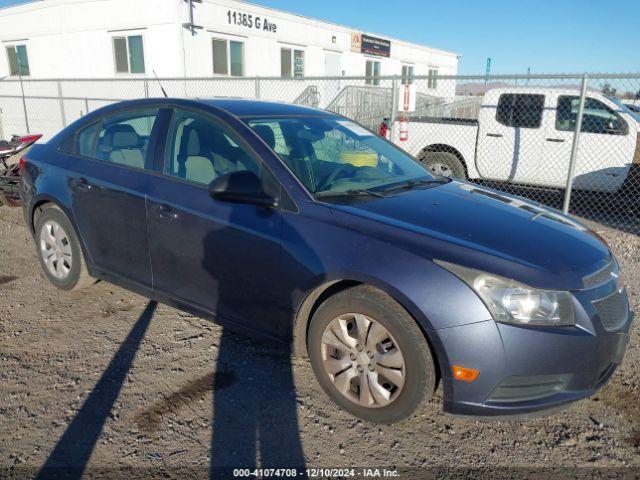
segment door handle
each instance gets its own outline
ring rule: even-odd
[[[71,185],[75,190],[82,191],[86,191],[90,190],[92,186],[86,179],[82,177],[77,177],[79,178],[73,178],[71,181]]]
[[[174,212],[173,211],[170,206],[169,206],[165,204],[161,204],[158,208],[159,213],[158,214],[159,217],[164,220],[174,220],[178,218],[178,214]]]
[[[557,138],[546,138],[546,141],[559,143],[564,142],[565,142],[565,139]]]
[[[502,134],[494,133],[487,133],[486,135],[490,137],[501,138],[504,136]]]

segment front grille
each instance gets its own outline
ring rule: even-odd
[[[605,329],[609,331],[614,331],[622,327],[627,322],[629,309],[628,298],[626,290],[621,289],[606,297],[592,302],[598,313],[601,321]]]
[[[583,278],[583,282],[584,288],[587,289],[593,288],[608,282],[610,280],[619,278],[619,269],[616,261],[614,259],[605,267]]]

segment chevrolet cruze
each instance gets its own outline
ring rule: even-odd
[[[82,117],[45,144],[34,147],[23,160],[21,191],[25,220],[32,233],[44,274],[57,288],[71,290],[101,279],[239,330],[284,341],[299,355],[308,355],[320,385],[335,402],[354,415],[373,422],[392,423],[408,416],[442,384],[443,408],[447,413],[475,417],[527,417],[555,410],[595,392],[613,375],[625,352],[632,316],[617,261],[603,240],[576,221],[554,210],[476,185],[434,176],[399,148],[344,117],[324,111],[288,104],[226,99],[209,100],[147,99],[113,104]]]

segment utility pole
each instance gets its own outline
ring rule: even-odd
[[[194,24],[194,3],[202,3],[202,0],[183,0],[188,3],[189,15],[189,22],[183,24],[183,28],[184,27],[190,30],[192,36],[194,36],[197,30],[204,27]]]

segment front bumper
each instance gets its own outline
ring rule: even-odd
[[[633,315],[626,305],[626,319],[613,331],[605,330],[603,321],[593,303],[595,297],[602,297],[606,292],[598,291],[574,293],[577,321],[574,327],[532,327],[498,323],[491,320],[432,331],[443,378],[444,411],[453,415],[480,418],[506,418],[525,419],[556,412],[564,406],[593,394],[609,380],[622,360],[627,346]],[[480,374],[475,381],[469,383],[453,379],[451,374],[453,364],[479,370]]]

